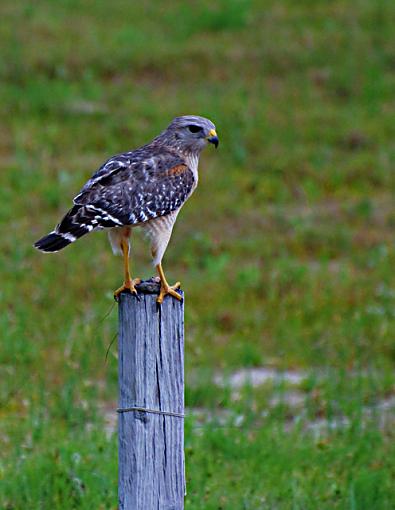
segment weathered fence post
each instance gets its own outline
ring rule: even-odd
[[[160,285],[152,282],[143,282],[138,287],[139,299],[127,293],[121,293],[119,303],[119,407],[118,411],[119,455],[119,510],[182,510],[184,506],[185,483],[184,460],[184,304],[168,295],[160,307],[156,301]]]

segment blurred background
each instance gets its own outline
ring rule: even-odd
[[[185,509],[387,509],[395,507],[394,377],[395,285],[394,205],[395,107],[395,4],[389,0],[300,0],[247,0],[135,2],[123,1],[40,0],[35,3],[3,1],[0,5],[0,213],[2,234],[0,260],[0,507],[6,509],[116,509],[117,461],[116,423],[117,375],[116,341],[105,355],[117,332],[117,312],[111,293],[122,281],[122,260],[112,255],[105,233],[88,236],[55,256],[34,251],[31,244],[54,227],[86,180],[110,155],[137,147],[156,135],[178,114],[200,114],[214,120],[221,142],[218,151],[206,150],[201,157],[199,189],[182,210],[163,264],[171,281],[180,279],[186,294],[186,451],[188,492]],[[137,237],[133,246],[135,275],[146,278],[154,274],[145,240]]]

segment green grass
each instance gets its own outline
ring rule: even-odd
[[[117,365],[114,346],[106,363],[105,353],[116,332],[116,312],[112,305],[112,291],[121,284],[121,260],[112,256],[105,234],[90,235],[56,256],[46,256],[32,249],[32,243],[56,224],[83,183],[108,156],[138,146],[153,137],[177,114],[194,113],[208,116],[216,123],[221,142],[218,152],[208,150],[202,155],[199,188],[180,214],[164,263],[170,279],[181,279],[186,295],[186,396],[188,406],[230,411],[245,417],[242,427],[187,421],[186,437],[188,491],[186,509],[309,509],[386,510],[394,507],[395,458],[393,429],[379,426],[380,416],[361,419],[365,408],[394,394],[395,266],[394,224],[395,156],[395,69],[394,4],[388,0],[283,1],[231,0],[216,2],[91,2],[42,0],[35,3],[2,1],[0,32],[0,217],[1,221],[0,286],[0,507],[6,509],[116,509],[116,438],[105,436],[102,409],[116,407]],[[287,392],[270,384],[235,395],[210,383],[210,374],[260,365],[304,371],[310,376],[298,390],[307,398],[301,411],[283,405],[268,407],[273,392]],[[133,247],[136,276],[152,276],[147,245],[138,236]],[[345,416],[349,423],[343,428],[330,428],[318,437],[304,427],[313,419]]]

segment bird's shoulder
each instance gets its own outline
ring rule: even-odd
[[[127,183],[129,187],[149,185],[167,178],[175,178],[183,176],[183,180],[193,181],[193,173],[189,167],[185,158],[172,148],[166,148],[153,144],[149,144],[138,149],[113,156],[106,161],[92,176],[83,187],[80,192],[74,199],[74,203],[81,204],[86,196],[92,191],[102,188],[117,186]]]

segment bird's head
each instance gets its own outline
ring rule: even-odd
[[[180,150],[188,152],[198,153],[209,143],[211,143],[218,147],[219,141],[214,124],[208,119],[203,117],[189,115],[188,116],[175,117],[164,133],[168,138],[169,142],[176,145]]]

